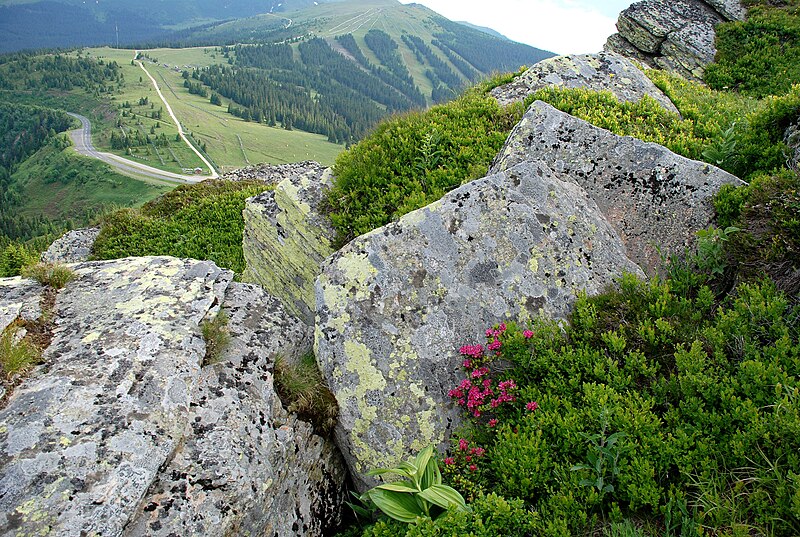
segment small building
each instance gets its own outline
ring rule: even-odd
[[[200,175],[203,173],[203,169],[200,167],[198,167],[194,169],[194,174],[196,175]]]

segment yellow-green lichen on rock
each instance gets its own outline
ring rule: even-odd
[[[243,213],[244,219],[243,250],[247,267],[243,275],[244,281],[261,285],[271,294],[280,299],[288,310],[309,324],[313,322],[315,302],[314,297],[314,282],[318,275],[321,262],[333,252],[331,241],[334,234],[325,218],[315,212],[331,182],[330,170],[312,162],[307,162],[288,170],[286,178],[278,182],[273,190],[247,200]]]
[[[434,204],[403,216],[399,221],[359,237],[326,260],[316,284],[317,316],[315,343],[318,362],[340,406],[340,419],[335,434],[358,487],[362,490],[377,483],[368,470],[394,465],[429,444],[443,446],[461,419],[446,394],[459,380],[461,362],[456,351],[462,344],[478,342],[487,327],[517,315],[566,317],[578,291],[598,292],[624,271],[642,273],[625,255],[621,241],[582,189],[545,165],[527,162],[498,174],[461,186]],[[571,226],[554,224],[569,221]]]

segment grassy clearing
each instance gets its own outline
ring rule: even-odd
[[[328,142],[326,137],[295,130],[288,131],[242,120],[227,113],[228,99],[221,98],[221,106],[210,104],[209,98],[191,94],[183,85],[182,70],[189,70],[227,61],[218,50],[212,47],[181,49],[154,49],[145,51],[149,57],[157,59],[158,63],[145,62],[147,69],[156,80],[185,130],[195,138],[201,147],[205,144],[206,152],[218,168],[223,171],[263,162],[278,164],[313,159],[328,166],[344,148]],[[85,51],[93,56],[116,60],[123,68],[126,83],[113,102],[120,106],[127,101],[142,126],[126,123],[126,128],[136,127],[149,135],[151,125],[160,124],[155,134],[164,133],[170,142],[170,151],[160,151],[166,165],[161,163],[153,147],[127,156],[123,150],[116,153],[161,169],[180,172],[181,168],[202,165],[199,160],[184,144],[172,143],[177,132],[165,109],[158,123],[145,116],[163,106],[142,69],[129,65],[135,51],[100,48]],[[95,137],[99,147],[109,148],[111,132],[107,129]],[[140,107],[138,103],[141,97],[147,97],[149,103]],[[173,152],[179,162],[173,162]]]

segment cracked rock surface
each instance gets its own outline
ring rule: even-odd
[[[585,190],[620,236],[629,257],[643,268],[653,273],[659,265],[661,254],[679,254],[694,241],[695,231],[706,228],[713,220],[714,213],[711,199],[723,184],[743,185],[738,178],[716,167],[680,156],[659,145],[624,136],[619,136],[562,112],[543,102],[533,103],[519,124],[515,127],[489,170],[497,173],[529,160],[540,160]]]
[[[744,20],[747,12],[739,0],[644,0],[633,4],[620,14],[617,24],[618,32],[608,39],[605,48],[649,66],[676,72],[688,79],[702,81],[705,66],[714,61],[715,53],[715,26],[724,21]]]
[[[492,90],[491,95],[495,97],[501,105],[508,105],[514,102],[520,102],[541,88],[556,87],[572,89],[581,88],[597,91],[610,91],[622,102],[637,102],[647,95],[655,100],[668,111],[679,113],[671,101],[645,75],[640,69],[624,57],[614,52],[606,51],[596,54],[557,56],[537,63],[510,83]]]
[[[17,387],[0,415],[0,535],[218,535],[247,534],[296,535],[298,527],[315,536],[338,522],[337,502],[345,472],[329,444],[312,434],[310,426],[285,413],[272,387],[271,367],[276,353],[297,354],[309,348],[309,330],[261,290],[231,282],[232,273],[209,262],[153,257],[74,264],[76,276],[57,296],[54,315],[56,327],[42,365]],[[222,307],[228,312],[232,343],[218,364],[204,366],[205,344],[199,325]],[[0,304],[4,312],[22,311],[31,282],[0,279]]]

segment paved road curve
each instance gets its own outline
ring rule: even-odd
[[[196,183],[208,178],[203,176],[177,174],[165,171],[123,158],[113,154],[97,151],[91,140],[91,124],[87,117],[73,113],[68,114],[80,120],[82,127],[68,132],[76,148],[80,154],[98,159],[126,173],[143,176],[175,183]]]

